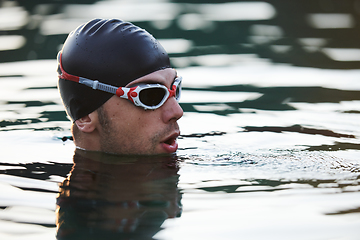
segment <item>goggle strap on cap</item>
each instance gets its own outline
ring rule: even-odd
[[[58,63],[60,70],[60,72],[58,68],[59,78],[66,80],[68,80],[79,83],[79,79],[80,77],[69,74],[64,71],[62,64],[62,54],[63,53],[59,52],[57,58]]]
[[[127,99],[134,103],[135,105],[144,107],[146,109],[155,109],[159,107],[169,98],[174,96],[178,102],[180,96],[176,96],[178,86],[181,82],[182,78],[178,77],[176,78],[173,86],[169,89],[162,85],[154,84],[156,88],[163,88],[166,94],[165,94],[163,99],[158,105],[152,106],[147,106],[141,102],[138,98],[139,97],[139,93],[144,87],[137,86],[130,88],[122,87],[118,87],[110,85],[100,82],[97,80],[93,80],[82,77],[75,76],[65,72],[63,68],[61,59],[62,55],[60,51],[58,55],[59,73],[59,78],[61,79],[68,80],[85,85],[95,90],[99,90],[116,95],[119,97]],[[148,84],[145,88],[152,88]]]
[[[90,87],[95,90],[99,90],[103,91],[120,96],[116,93],[120,92],[117,90],[121,88],[120,86],[120,88],[100,82],[96,80],[92,80],[85,78],[69,74],[63,69],[62,62],[62,54],[60,51],[58,55],[58,60],[60,69],[59,78],[72,81],[75,82],[86,85],[86,86]]]

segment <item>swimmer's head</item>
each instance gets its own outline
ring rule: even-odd
[[[80,26],[72,32],[68,36],[61,51],[61,60],[64,71],[72,75],[87,78],[118,87],[123,87],[134,80],[141,77],[156,71],[170,67],[170,63],[168,55],[164,49],[156,39],[146,31],[130,23],[117,19],[95,19],[85,24]],[[90,88],[81,84],[59,78],[58,85],[62,100],[68,114],[73,121],[85,116],[97,109],[113,96],[112,94]]]

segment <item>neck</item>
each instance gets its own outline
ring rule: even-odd
[[[93,151],[100,151],[100,143],[98,133],[98,131],[96,130],[90,133],[86,133],[81,131],[78,129],[77,130],[76,124],[73,124],[72,126],[72,130],[73,140],[76,147],[84,150]]]

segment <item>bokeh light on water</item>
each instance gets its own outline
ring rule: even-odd
[[[246,239],[358,239],[360,223],[359,165],[360,139],[360,0],[258,1],[211,1],[199,0],[155,1],[19,0],[2,0],[0,11],[0,174],[0,239],[56,239],[55,219],[65,219],[65,224],[57,224],[61,231],[58,239],[66,239],[66,228],[85,238],[101,233],[109,238],[122,236],[151,237],[158,239],[237,239],[241,236]],[[70,139],[70,123],[63,109],[56,86],[56,55],[69,32],[81,24],[96,17],[121,19],[131,21],[152,33],[168,51],[173,65],[184,78],[181,104],[185,113],[179,122],[182,134],[179,140],[178,160],[160,159],[121,160],[124,165],[114,164],[120,160],[79,154],[78,167],[73,168],[74,145]],[[79,224],[70,225],[75,218]]]

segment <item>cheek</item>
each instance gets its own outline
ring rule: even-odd
[[[146,111],[146,112],[142,110],[143,112],[142,114],[135,117],[131,119],[129,124],[136,130],[134,131],[140,131],[144,134],[156,131],[156,130],[159,126],[159,118],[156,114],[150,113]]]
[[[157,131],[160,126],[160,118],[157,112],[153,111],[145,111],[140,108],[135,108],[137,109],[132,109],[131,113],[125,114],[123,113],[119,113],[111,115],[111,120],[113,124],[112,125],[119,131],[128,134],[130,139],[132,135],[133,136],[145,136],[153,133]]]
[[[112,128],[116,129],[117,134],[121,134],[126,136],[128,138],[133,138],[130,136],[145,136],[153,133],[157,131],[161,128],[161,119],[160,115],[161,113],[160,109],[156,110],[143,110],[142,108],[136,107],[131,103],[127,100],[123,99],[114,98],[109,100],[109,104],[107,107],[107,112],[111,122]]]

